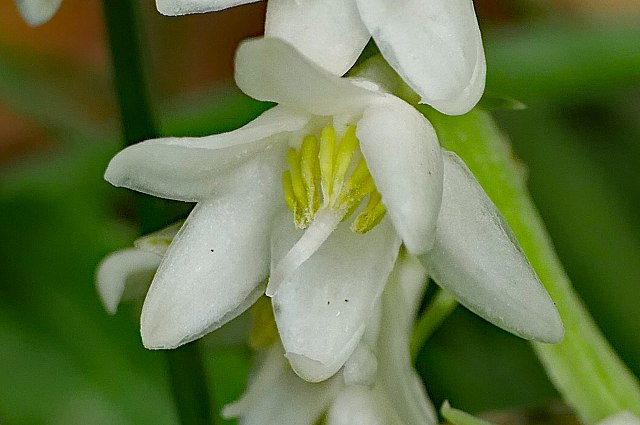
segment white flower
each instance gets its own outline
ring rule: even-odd
[[[228,418],[237,417],[241,425],[313,425],[326,413],[326,425],[429,425],[437,423],[434,409],[427,396],[421,381],[411,366],[408,345],[414,317],[426,280],[426,273],[415,258],[401,258],[390,278],[378,307],[379,315],[370,320],[365,334],[357,349],[347,362],[342,371],[330,379],[320,383],[309,383],[302,380],[292,372],[285,359],[282,347],[276,343],[269,349],[243,397],[224,409],[223,415]]]
[[[31,26],[38,26],[48,21],[53,16],[60,6],[62,0],[15,0],[18,9],[24,20]]]
[[[142,342],[149,348],[173,348],[215,330],[250,306],[265,291],[264,280],[271,275],[267,293],[271,295],[282,344],[295,372],[308,381],[321,381],[336,373],[356,348],[395,261],[401,240],[411,255],[419,255],[440,285],[451,291],[465,305],[487,319],[523,337],[556,342],[562,337],[562,325],[554,306],[490,200],[461,161],[451,153],[441,154],[432,126],[416,110],[400,100],[377,90],[373,83],[338,78],[300,56],[294,48],[277,38],[247,41],[237,50],[236,81],[243,91],[256,99],[281,103],[237,131],[201,138],[166,138],[147,141],[125,149],[111,161],[105,177],[113,184],[168,198],[198,203],[164,256],[145,301],[141,319]],[[340,225],[340,220],[355,211],[355,217]],[[370,201],[358,207],[364,196]]]
[[[402,239],[411,253],[422,254],[432,245],[442,191],[442,160],[434,130],[420,114],[400,99],[332,75],[299,56],[294,48],[275,38],[245,42],[237,52],[236,81],[252,97],[281,103],[241,129],[225,134],[201,138],[170,138],[147,141],[124,150],[111,161],[105,177],[114,184],[173,199],[199,202],[164,257],[145,302],[141,319],[142,340],[149,348],[172,348],[211,332],[246,309],[264,290],[263,281],[271,273],[270,287],[280,334],[293,368],[307,380],[318,381],[333,375],[354,350],[364,330],[364,326],[392,268]],[[282,194],[281,176],[286,167],[288,145],[297,146],[305,139],[290,165],[294,187],[298,182],[313,200],[299,199],[295,215],[285,208],[293,193]],[[366,207],[358,210],[351,226],[367,234],[356,234],[339,221],[367,195],[371,198]],[[321,142],[308,143],[308,134],[319,135]],[[312,178],[304,173],[314,168]],[[317,152],[308,156],[308,148]],[[385,206],[389,213],[383,220]]]
[[[265,35],[284,39],[313,61],[336,75],[341,75],[351,68],[372,36],[386,60],[421,98],[421,103],[429,104],[444,113],[454,115],[466,113],[478,102],[484,90],[486,66],[480,31],[471,0],[269,0],[267,4]],[[256,1],[255,0],[157,0],[158,9],[162,14],[175,15],[213,11]]]

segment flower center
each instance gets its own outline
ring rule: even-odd
[[[319,211],[328,210],[338,212],[344,221],[354,213],[365,197],[369,197],[367,205],[357,216],[351,226],[352,231],[363,234],[374,228],[383,218],[386,211],[364,159],[359,153],[359,142],[356,136],[356,127],[353,125],[348,127],[342,139],[337,143],[335,129],[331,126],[325,127],[321,132],[319,141],[315,135],[309,135],[305,137],[299,150],[291,148],[288,154],[289,170],[283,173],[283,185],[286,204],[293,213],[294,221],[297,228],[306,229],[314,220]]]

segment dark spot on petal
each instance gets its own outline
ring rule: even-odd
[[[349,300],[347,299],[345,299],[344,302],[349,302]]]
[[[330,305],[330,301],[327,301],[327,305]]]
[[[210,252],[214,252],[214,249],[210,249]]]

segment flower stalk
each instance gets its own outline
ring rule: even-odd
[[[159,136],[154,118],[146,71],[141,15],[138,2],[127,0],[103,0],[103,8],[106,28],[111,56],[113,77],[121,119],[125,145],[129,146],[142,140]],[[209,392],[205,379],[204,368],[198,347],[194,344],[188,344],[178,349],[167,351],[168,368],[178,415],[183,425],[201,425],[213,423]],[[157,228],[157,210],[148,197],[138,196],[137,203],[141,233],[147,233]]]

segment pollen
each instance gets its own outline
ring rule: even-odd
[[[341,212],[343,221],[353,215],[365,198],[369,198],[367,203],[352,223],[351,229],[355,232],[363,234],[374,228],[383,218],[386,212],[380,193],[376,189],[375,184],[366,163],[359,150],[359,142],[356,136],[356,127],[352,125],[348,127],[344,135],[338,143],[333,126],[326,126],[321,132],[319,138],[314,135],[309,135],[304,138],[299,150],[291,148],[287,157],[289,169],[283,173],[282,180],[285,202],[292,213],[296,227],[300,229],[306,229],[320,210],[331,210]]]

